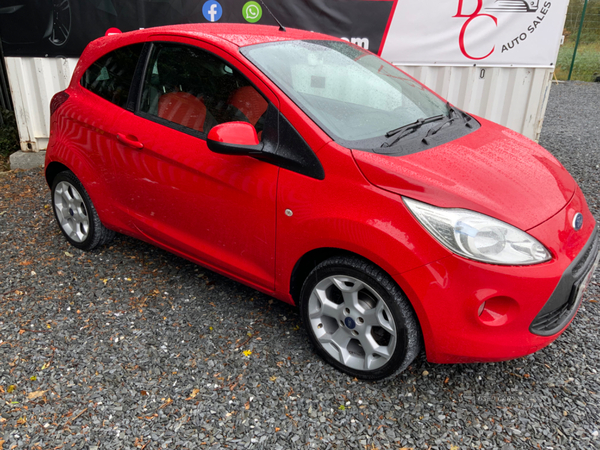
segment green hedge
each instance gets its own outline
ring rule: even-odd
[[[19,150],[19,138],[14,113],[8,110],[1,110],[0,113],[2,114],[3,124],[0,128],[0,155],[6,157]]]

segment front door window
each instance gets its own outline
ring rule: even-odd
[[[154,45],[145,77],[139,109],[140,113],[152,116],[155,120],[185,132],[207,134],[214,125],[231,121],[243,121],[253,124],[260,136],[264,126],[265,116],[268,105],[267,101],[245,77],[223,60],[203,50],[190,46],[160,43]]]

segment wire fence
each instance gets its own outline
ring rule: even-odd
[[[573,80],[594,81],[600,82],[600,0],[570,0],[564,31],[565,41],[559,52],[556,68],[556,75],[558,79],[563,80],[569,79]]]

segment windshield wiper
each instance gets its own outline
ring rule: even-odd
[[[414,122],[394,129],[387,132],[385,136],[388,138],[393,136],[405,130],[413,129],[417,129],[423,125],[432,122],[439,120],[445,117],[443,114],[427,118],[421,118]]]
[[[465,125],[471,127],[469,122],[472,118],[468,115],[462,111],[456,109],[447,102],[446,105],[448,109],[448,117],[441,123],[437,126],[429,130],[425,138],[429,137],[430,135],[434,135],[440,131],[443,127],[454,122],[455,118],[462,117],[465,122]]]
[[[412,133],[416,131],[425,124],[441,120],[446,116],[440,113],[440,115],[434,116],[427,118],[421,118],[414,122],[392,130],[386,133],[387,138],[391,137],[399,133],[401,133],[392,143],[384,142],[381,146],[381,148],[388,147],[395,145],[399,140]]]
[[[452,106],[451,106],[449,102],[447,102],[446,106],[447,106],[449,113],[449,117],[453,114],[462,117],[466,124],[472,120],[472,117],[463,111],[459,109],[457,109]]]

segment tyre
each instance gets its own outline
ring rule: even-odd
[[[83,250],[91,250],[112,240],[115,232],[104,227],[87,193],[78,178],[71,171],[62,171],[54,179],[51,190],[52,204],[56,220],[63,234],[71,245]]]
[[[300,306],[302,318],[310,338],[319,354],[330,364],[349,375],[367,380],[380,380],[402,372],[414,359],[421,350],[421,337],[420,330],[414,311],[402,291],[388,275],[375,265],[356,257],[334,257],[323,262],[314,268],[305,281],[301,291]]]

